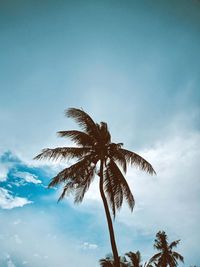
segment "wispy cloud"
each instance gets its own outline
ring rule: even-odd
[[[93,249],[91,250],[96,249],[98,248],[98,245],[96,244],[86,242],[82,243],[81,248],[88,250],[86,249]]]
[[[19,171],[15,173],[14,176],[18,178],[22,178],[24,180],[29,183],[37,184],[41,184],[42,182],[43,181],[39,180],[37,176],[31,173],[27,172],[21,172]]]
[[[3,209],[12,209],[18,207],[23,207],[25,205],[32,203],[32,201],[30,201],[26,198],[15,196],[12,195],[11,191],[9,191],[3,188],[0,188],[0,207]]]
[[[10,167],[5,164],[0,163],[0,181],[6,181],[9,168]]]

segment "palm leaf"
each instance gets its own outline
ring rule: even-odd
[[[91,161],[93,162],[94,160],[93,155],[90,155],[86,156],[81,160],[67,168],[66,168],[60,172],[53,178],[52,179],[48,187],[52,187],[67,180],[72,179],[77,180],[75,181],[80,182],[82,181],[88,167],[91,163]]]
[[[65,111],[65,115],[74,119],[85,132],[93,137],[96,141],[99,140],[99,133],[97,127],[95,123],[92,119],[87,113],[80,109],[72,108],[70,108]]]
[[[91,148],[85,147],[60,147],[52,149],[47,148],[42,150],[42,153],[41,153],[34,158],[35,159],[39,160],[44,159],[56,160],[61,159],[68,159],[79,158],[90,153],[91,152]]]
[[[184,263],[184,257],[178,253],[176,252],[172,252],[173,257],[177,260],[179,260]]]
[[[124,172],[125,174],[127,170],[127,162],[125,156],[120,150],[120,149],[123,144],[121,143],[115,144],[117,143],[111,143],[110,145],[109,143],[108,155],[110,159],[112,159],[118,163],[122,168]]]
[[[93,145],[95,141],[94,140],[92,137],[93,136],[88,135],[87,133],[75,130],[70,130],[72,131],[59,131],[58,134],[60,137],[68,137],[78,145],[85,146],[89,146]]]
[[[123,196],[125,196],[127,203],[132,211],[135,203],[134,198],[126,180],[119,168],[113,160],[110,160],[110,162],[108,165],[109,174],[112,178],[116,185],[115,198],[119,200],[117,201],[116,202],[117,208],[120,208],[122,204],[123,198]]]
[[[84,177],[83,176],[83,181],[80,182],[82,183],[79,183],[76,189],[76,192],[74,201],[75,203],[79,203],[82,202],[82,201],[87,190],[88,190],[91,183],[94,178],[95,174],[95,171],[96,165],[94,165],[90,166],[92,165],[88,166],[87,172],[86,173]]]
[[[60,196],[58,200],[58,202],[62,200],[67,193],[68,195],[74,191],[76,186],[79,185],[73,180],[74,181],[70,180],[66,182],[61,195]]]
[[[162,254],[160,251],[159,253],[158,253],[151,257],[151,260],[150,258],[149,263],[153,263],[153,262],[157,261]]]
[[[110,177],[108,168],[106,168],[104,172],[104,188],[107,198],[109,202],[109,206],[111,207],[114,218],[115,218],[116,213],[115,206],[116,206],[114,196],[114,190],[115,184],[113,184],[113,182],[112,177]]]
[[[155,171],[152,166],[152,165],[143,158],[137,154],[128,150],[124,149],[119,149],[124,155],[128,163],[132,164],[130,165],[135,165],[135,166],[140,168],[141,170],[145,171],[150,174],[152,175],[157,173]]]
[[[177,241],[173,241],[169,246],[170,250],[171,249],[175,247],[177,247],[178,243],[179,245],[180,240],[175,240]]]
[[[106,194],[108,198],[109,200],[110,198],[110,204],[111,208],[113,205],[113,211],[115,211],[115,209],[120,209],[122,205],[123,199],[123,191],[120,182],[119,177],[116,177],[113,173],[111,169],[110,164],[107,165],[107,177],[105,177],[104,178],[104,190],[106,190]],[[110,182],[108,183],[110,183],[107,191],[106,187],[106,183]],[[105,179],[108,177],[109,178],[108,181]],[[115,216],[115,212],[113,212],[114,218]],[[113,202],[113,203],[111,202],[112,200]]]

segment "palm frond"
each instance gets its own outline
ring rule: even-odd
[[[175,247],[177,247],[178,243],[179,245],[180,240],[175,240],[177,241],[173,241],[169,246],[169,249],[171,249]]]
[[[184,257],[178,253],[176,252],[172,252],[173,257],[177,260],[179,260],[184,263]]]
[[[67,194],[69,195],[71,192],[72,194],[78,184],[73,180],[70,180],[66,182],[62,192],[58,200],[58,202],[62,200],[65,196]]]
[[[94,178],[95,174],[95,170],[96,166],[95,163],[93,166],[89,165],[86,172],[84,177],[83,178],[83,179],[78,185],[76,189],[75,197],[74,201],[75,203],[79,203],[82,202],[82,201],[87,190],[88,190],[91,183]]]
[[[109,201],[110,206],[112,209],[114,217],[115,219],[115,210],[121,208],[123,201],[123,192],[119,178],[114,176],[110,167],[110,163],[109,165],[108,163],[106,171],[106,176],[104,176],[104,189],[106,193],[106,195]]]
[[[59,131],[58,134],[60,137],[68,137],[78,145],[85,146],[91,146],[93,145],[95,141],[92,137],[93,136],[88,135],[87,133],[76,130],[71,130],[69,131]]]
[[[117,199],[119,198],[118,204],[117,208],[120,208],[122,204],[123,198],[124,195],[125,197],[127,202],[132,212],[135,203],[134,198],[127,182],[126,181],[126,180],[119,168],[113,160],[110,160],[110,162],[108,165],[109,174],[112,178],[117,187],[116,186],[115,197]],[[117,204],[117,201],[114,202]]]
[[[104,172],[104,188],[107,198],[109,202],[109,206],[111,207],[114,218],[115,218],[116,213],[115,206],[116,206],[114,196],[114,190],[115,184],[113,184],[113,182],[112,177],[110,177],[108,168],[106,168]]]
[[[95,159],[94,159],[93,155],[90,155],[86,156],[81,160],[67,168],[66,168],[60,172],[53,178],[52,178],[50,183],[48,187],[52,187],[58,184],[66,181],[70,179],[76,179],[77,182],[81,182],[82,181],[88,167]]]
[[[155,171],[152,166],[152,165],[143,158],[137,154],[128,150],[124,149],[120,148],[122,149],[119,149],[124,155],[128,163],[131,163],[129,164],[134,165],[140,169],[147,172],[148,173],[152,175],[157,173]]]
[[[43,149],[41,153],[34,158],[35,159],[39,160],[46,159],[54,160],[63,159],[68,159],[79,158],[92,152],[91,148],[85,147],[57,147],[59,148],[49,149],[50,148]]]
[[[95,123],[92,119],[87,113],[80,109],[74,108],[70,108],[65,111],[65,115],[74,119],[85,132],[90,135],[97,141],[99,138],[98,128],[97,127]]]
[[[160,252],[156,254],[150,258],[149,262],[150,264],[155,262],[159,259],[162,254],[161,252]]]
[[[108,258],[104,259],[100,259],[99,262],[101,267],[114,267],[114,261],[110,259],[106,259]]]
[[[127,163],[126,159],[124,155],[121,151],[117,149],[118,150],[115,150],[113,154],[112,159],[118,163],[122,168],[125,174],[127,170]]]
[[[129,251],[131,252],[129,252],[124,255],[128,256],[131,262],[131,266],[136,267],[140,267],[142,266],[141,261],[141,255],[139,251],[136,252],[136,253]]]

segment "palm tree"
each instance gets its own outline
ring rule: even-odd
[[[112,250],[114,258],[115,267],[120,267],[120,265],[113,226],[109,208],[110,207],[115,219],[116,209],[120,209],[125,198],[132,212],[134,205],[134,198],[122,172],[126,173],[127,168],[127,164],[133,165],[150,174],[154,174],[155,172],[152,166],[143,158],[137,154],[128,150],[122,148],[123,144],[111,142],[111,137],[106,122],[95,123],[89,115],[81,109],[71,108],[66,110],[66,116],[74,119],[82,129],[82,131],[73,130],[67,131],[62,131],[58,132],[59,136],[64,137],[68,137],[78,145],[78,147],[60,147],[52,149],[46,148],[34,159],[41,159],[45,158],[54,160],[59,159],[77,159],[77,162],[58,173],[50,182],[49,187],[53,187],[58,184],[62,183],[64,184],[63,191],[59,199],[60,201],[67,193],[74,193],[75,197],[73,202],[78,203],[82,201],[86,192],[88,189],[96,174],[99,176],[99,188],[105,211],[108,225]]]
[[[99,260],[100,266],[103,267],[114,267],[116,266],[114,262],[113,256],[112,255],[108,255],[108,256],[105,257],[107,258],[103,258]],[[127,262],[125,257],[119,257],[120,267],[129,267],[129,266],[128,262]]]
[[[177,247],[178,243],[179,245],[180,240],[173,241],[173,242],[169,244],[168,242],[168,238],[165,232],[163,231],[159,231],[156,235],[155,243],[154,244],[154,248],[161,252],[154,255],[150,260],[151,263],[157,263],[157,266],[162,267],[167,267],[168,265],[171,267],[176,267],[178,264],[177,260],[178,261],[184,262],[184,260],[183,256],[173,250],[173,248]]]
[[[131,252],[129,252],[124,255],[128,256],[131,262],[131,267],[141,267],[143,266],[141,262],[142,258],[141,260],[141,254],[138,250],[136,253],[129,251]]]
[[[136,253],[129,251],[131,252],[129,252],[124,255],[129,256],[127,257],[131,260],[130,261],[128,264],[129,267],[153,267],[150,262],[144,262],[146,263],[142,264],[142,259],[141,254],[138,250]]]

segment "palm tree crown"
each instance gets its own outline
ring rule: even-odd
[[[66,115],[75,119],[75,120],[81,127],[83,131],[72,130],[68,131],[59,131],[58,135],[62,137],[70,137],[79,147],[60,147],[52,149],[43,149],[42,153],[36,156],[35,159],[44,159],[44,158],[53,160],[60,159],[72,159],[76,158],[79,160],[76,163],[58,173],[52,180],[49,185],[50,188],[60,183],[64,183],[63,191],[59,199],[60,200],[64,197],[66,193],[75,193],[75,202],[81,202],[93,179],[96,173],[99,174],[98,162],[102,159],[105,167],[103,184],[105,192],[114,216],[115,216],[115,211],[121,207],[124,198],[124,196],[131,210],[134,208],[134,198],[122,172],[118,165],[120,165],[125,173],[127,169],[127,163],[134,165],[151,174],[155,173],[153,167],[145,159],[133,152],[122,148],[123,144],[111,142],[111,137],[106,122],[101,122],[100,124],[94,123],[90,116],[82,110],[73,108],[71,108],[66,111]]]
[[[115,263],[112,255],[110,255],[106,256],[106,257],[99,260],[100,266],[103,267],[115,267]],[[120,265],[120,267],[129,267],[129,265],[125,257],[119,257]]]
[[[141,254],[138,250],[136,253],[129,251],[131,252],[129,252],[124,255],[128,256],[131,262],[130,266],[133,267],[141,267],[143,266],[141,260],[142,262]]]
[[[49,188],[61,183],[64,185],[62,193],[59,199],[60,201],[66,194],[73,193],[75,203],[81,202],[96,174],[100,177],[99,182],[99,187],[105,210],[108,223],[113,254],[116,267],[119,267],[120,265],[117,249],[115,242],[114,232],[111,219],[108,204],[110,207],[115,218],[116,210],[121,208],[124,199],[126,200],[131,210],[133,210],[134,204],[134,198],[123,173],[126,173],[127,168],[127,164],[133,165],[150,174],[154,174],[155,172],[152,166],[143,158],[137,154],[128,150],[122,148],[124,144],[120,143],[113,143],[111,140],[111,136],[106,123],[105,122],[95,123],[89,115],[81,109],[71,108],[66,110],[66,116],[74,119],[82,129],[82,131],[74,130],[58,132],[59,136],[64,137],[69,137],[78,147],[60,147],[52,149],[48,148],[43,150],[35,159],[42,159],[44,158],[53,160],[60,159],[77,159],[76,163],[66,168],[57,174],[50,182]]]
[[[178,265],[178,261],[184,262],[184,260],[183,256],[173,250],[173,248],[174,248],[179,244],[180,240],[173,241],[173,242],[169,244],[168,242],[168,238],[165,232],[163,231],[159,231],[156,235],[155,243],[154,244],[154,248],[161,252],[154,255],[150,260],[151,263],[157,263],[157,266],[164,267],[170,266],[171,267],[175,267]]]

